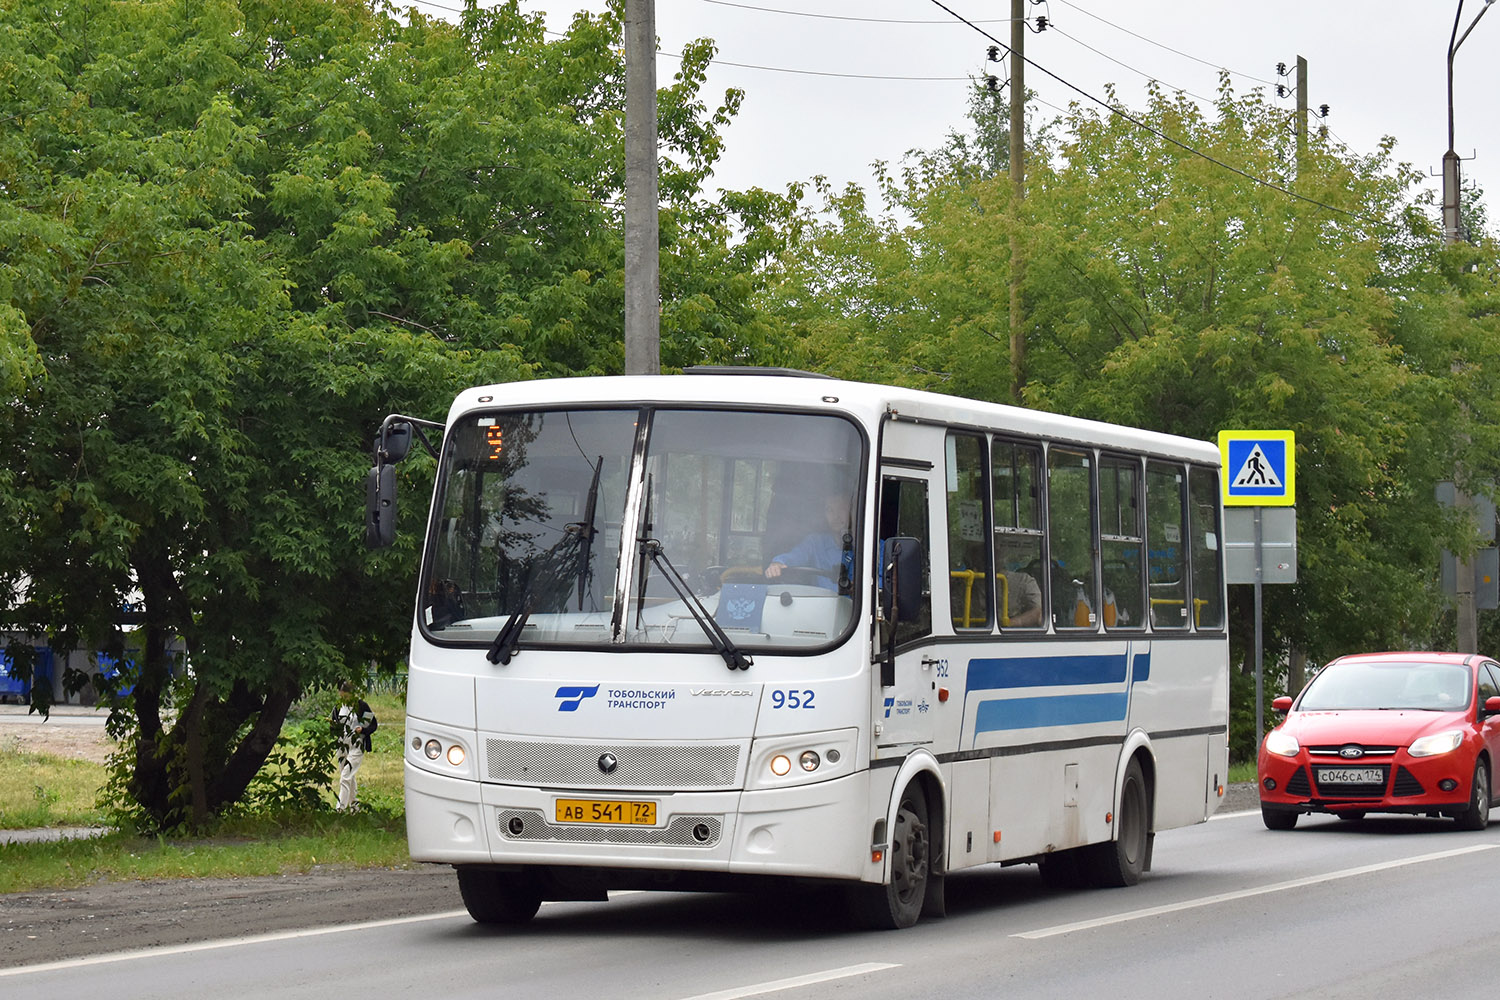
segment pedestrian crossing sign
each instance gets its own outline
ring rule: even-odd
[[[1234,430],[1220,432],[1218,438],[1221,456],[1223,501],[1226,506],[1291,506],[1295,504],[1295,454],[1294,431],[1277,431]]]

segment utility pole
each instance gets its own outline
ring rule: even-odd
[[[654,0],[626,0],[624,28],[626,70],[625,123],[625,159],[626,181],[624,232],[625,284],[625,374],[658,374],[660,370],[659,345],[660,295],[659,291],[658,140],[655,61],[656,47]]]
[[[1012,186],[1012,220],[1010,240],[1010,270],[1009,325],[1013,402],[1020,405],[1025,381],[1025,345],[1021,299],[1024,270],[1020,237],[1021,207],[1025,192],[1024,135],[1025,119],[1024,48],[1025,31],[1024,10],[1025,0],[1011,0],[1009,152],[1009,175]]]
[[[1297,166],[1299,179],[1302,172],[1307,139],[1308,105],[1307,60],[1299,55],[1296,60],[1297,72],[1296,114],[1297,143],[1296,148]]]
[[[1460,159],[1454,148],[1453,81],[1453,66],[1455,53],[1495,0],[1487,0],[1462,35],[1458,35],[1464,0],[1459,0],[1447,54],[1448,148],[1443,158],[1443,223],[1445,242],[1450,244],[1459,242],[1461,229],[1460,199]],[[1472,554],[1456,558],[1456,646],[1459,653],[1476,653],[1478,648],[1476,600],[1474,590],[1474,562]],[[1461,477],[1455,476],[1455,510],[1461,518],[1466,520],[1472,517],[1473,505],[1471,498],[1461,485]]]

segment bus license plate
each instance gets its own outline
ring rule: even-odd
[[[555,808],[555,818],[557,823],[576,823],[655,826],[656,822],[656,802],[558,799]]]
[[[1317,775],[1318,784],[1384,784],[1384,776],[1381,768],[1319,768]]]

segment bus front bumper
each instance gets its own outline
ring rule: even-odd
[[[405,763],[405,805],[409,850],[413,861],[452,864],[509,864],[651,869],[854,879],[870,876],[869,771],[862,771],[829,781],[772,790],[652,793],[591,792],[587,790],[546,790],[443,777]],[[650,803],[655,810],[654,823],[560,822],[559,799],[583,804]]]

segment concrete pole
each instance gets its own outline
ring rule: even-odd
[[[624,275],[625,374],[658,374],[660,370],[659,347],[660,295],[659,289],[658,142],[655,63],[656,53],[654,0],[626,0],[624,28],[626,70],[625,129],[625,163],[626,177],[624,245],[625,271]]]
[[[1306,148],[1308,116],[1307,60],[1299,55],[1297,59],[1296,128],[1296,153],[1298,176],[1300,180]]]
[[[1020,405],[1025,381],[1025,343],[1021,300],[1024,265],[1021,249],[1019,229],[1025,190],[1024,136],[1025,120],[1024,47],[1025,36],[1024,0],[1011,0],[1009,155],[1009,175],[1012,185],[1012,229],[1010,239],[1010,258],[1009,321],[1012,401]]]
[[[1460,159],[1454,148],[1453,83],[1453,65],[1455,53],[1494,0],[1487,0],[1460,38],[1458,31],[1464,5],[1459,1],[1447,55],[1448,149],[1443,158],[1443,222],[1445,243],[1457,243],[1461,237],[1460,194],[1461,190]],[[1474,591],[1474,564],[1472,555],[1456,559],[1456,648],[1460,653],[1476,653],[1478,648],[1476,603]],[[1455,510],[1461,518],[1472,517],[1473,506],[1471,498],[1458,484],[1455,476]]]

